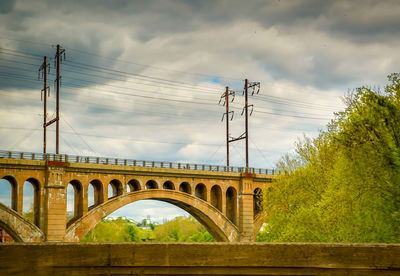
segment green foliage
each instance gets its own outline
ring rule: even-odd
[[[336,118],[328,126],[328,130],[323,132],[315,139],[306,138],[296,145],[296,155],[286,156],[278,163],[279,169],[290,172],[279,177],[274,188],[264,192],[264,207],[268,214],[267,225],[256,239],[260,241],[303,241],[336,242],[400,242],[400,83],[398,74],[393,74],[388,77],[391,82],[382,93],[363,87],[345,97],[346,109],[336,114]]]
[[[141,231],[135,224],[128,220],[120,217],[116,219],[109,219],[103,220],[93,229],[84,237],[83,242],[108,242],[112,241],[117,242],[140,241],[142,238]]]
[[[146,220],[144,220],[140,223],[136,223],[120,217],[116,219],[106,219],[101,222],[84,237],[83,242],[107,242],[111,241],[116,242],[128,242],[151,241],[171,241],[194,242],[209,242],[214,241],[213,237],[206,230],[203,226],[192,217],[178,217],[161,225],[150,223]]]
[[[34,214],[33,209],[33,205],[32,203],[29,210],[22,213],[22,216],[29,221],[33,223],[34,221]]]
[[[214,241],[213,237],[207,232],[205,228],[192,217],[177,217],[173,220],[167,222],[162,225],[158,226],[154,229],[154,240],[159,241],[165,241],[188,242],[199,242]]]

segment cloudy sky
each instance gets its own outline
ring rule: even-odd
[[[400,1],[319,1],[315,0],[237,1],[59,1],[51,0],[23,1],[1,0],[0,6],[0,150],[41,152],[43,112],[40,91],[43,84],[38,79],[38,69],[45,55],[49,57],[51,66],[49,80],[51,91],[48,106],[48,118],[54,118],[54,63],[55,45],[59,44],[65,49],[66,59],[62,65],[61,110],[61,131],[60,152],[70,154],[225,165],[225,122],[220,122],[225,108],[217,103],[226,86],[237,92],[232,105],[234,115],[231,125],[231,137],[237,137],[244,132],[244,119],[241,115],[244,78],[261,83],[260,95],[250,96],[250,103],[255,106],[250,121],[250,167],[272,168],[282,155],[293,150],[295,142],[304,135],[315,137],[342,107],[341,97],[349,90],[361,86],[384,87],[388,73],[398,72],[399,61]],[[239,142],[231,145],[231,165],[244,166],[244,143]],[[54,126],[49,128],[48,151],[55,152]],[[122,215],[129,215],[134,208],[121,210]],[[134,210],[148,210],[139,204]],[[160,216],[170,216],[170,209]]]

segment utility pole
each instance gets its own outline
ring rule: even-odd
[[[250,82],[246,78],[243,93],[245,97],[245,105],[242,111],[241,115],[245,114],[245,132],[237,138],[229,139],[229,132],[228,113],[229,115],[228,98],[230,94],[227,86],[226,91],[220,98],[226,98],[226,105],[227,103],[226,111],[227,119],[226,130],[227,128],[227,137],[226,141],[227,145],[227,165],[229,168],[229,143],[245,139],[246,155],[246,170],[249,166],[249,162],[248,139],[249,135],[248,126],[248,121],[249,115],[251,116],[254,107],[253,104],[249,105],[248,102],[248,88],[252,88],[252,95],[259,93],[260,87],[260,82]],[[251,107],[251,113],[248,112],[249,107]],[[235,95],[235,91],[231,91],[234,95]],[[258,88],[256,92],[255,90],[256,86]]]
[[[229,111],[229,95],[232,95],[232,101],[231,99],[232,103],[235,97],[235,92],[228,89],[230,88],[227,85],[225,92],[226,93],[223,93],[220,99],[219,104],[221,103],[222,99],[224,99],[224,101],[223,105],[226,105],[226,111],[223,115],[222,117],[222,121],[223,121],[225,116],[226,116],[226,140],[227,158],[227,167],[229,167],[229,121],[233,119],[234,113],[234,111]],[[231,118],[229,120],[229,114],[231,114]]]
[[[226,93],[225,91],[226,99],[226,117],[227,115],[226,122],[226,135],[227,157],[227,167],[229,167],[229,121],[228,117],[229,111],[229,88],[230,87],[226,86]]]
[[[43,81],[44,85],[42,90],[41,91],[41,98],[43,99],[44,103],[44,110],[43,131],[43,153],[45,156],[46,152],[46,130],[47,124],[46,126],[47,120],[47,97],[50,92],[50,88],[47,84],[47,73],[48,73],[50,69],[50,65],[47,61],[47,57],[45,55],[44,57],[43,64],[40,66],[39,71],[39,80],[40,78],[40,72],[42,72]]]
[[[59,106],[60,94],[60,82],[61,78],[60,73],[60,57],[63,53],[64,55],[64,60],[65,58],[65,49],[61,49],[60,45],[58,43],[57,46],[57,51],[55,56],[56,62],[56,121],[56,154],[59,154],[59,123],[60,119],[59,112],[60,104]]]
[[[60,105],[59,107],[60,96],[59,90],[61,82],[60,69],[60,63],[62,60],[61,55],[64,54],[64,61],[65,59],[65,50],[60,47],[60,45],[57,45],[57,51],[55,56],[56,78],[55,83],[56,81],[56,117],[48,122],[47,121],[47,96],[50,96],[50,87],[47,86],[47,74],[50,70],[50,65],[47,61],[47,57],[45,55],[43,64],[39,67],[39,80],[42,72],[42,75],[44,83],[44,87],[42,91],[44,94],[44,117],[43,126],[44,130],[43,135],[43,152],[45,155],[47,150],[46,147],[47,140],[46,129],[47,127],[56,122],[56,154],[59,154],[59,119],[60,121],[59,111]]]
[[[248,160],[249,156],[248,155],[248,122],[248,79],[245,79],[244,94],[245,92],[245,134],[246,152],[246,168],[248,168]]]

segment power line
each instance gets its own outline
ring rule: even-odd
[[[119,62],[128,64],[132,64],[138,66],[157,69],[157,70],[168,71],[176,73],[192,75],[195,75],[203,77],[209,77],[221,79],[240,80],[242,79],[236,78],[231,77],[223,76],[219,74],[213,75],[196,72],[181,71],[179,70],[165,68],[156,66],[143,64],[130,61],[113,58],[91,53],[88,52],[67,47],[70,50],[88,55],[95,56],[106,59]]]

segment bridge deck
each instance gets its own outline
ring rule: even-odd
[[[217,165],[203,164],[180,163],[164,161],[151,161],[128,159],[104,157],[82,156],[62,154],[54,154],[50,153],[48,154],[25,152],[17,152],[0,150],[0,159],[36,160],[52,162],[50,164],[74,163],[91,164],[116,165],[123,166],[145,167],[158,168],[180,169],[187,170],[204,171],[233,172],[241,173],[245,172],[255,174],[276,175],[282,173],[274,169],[250,168],[230,166],[229,167]]]

